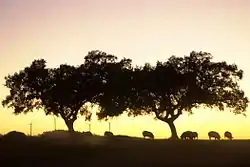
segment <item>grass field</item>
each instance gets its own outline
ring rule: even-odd
[[[105,166],[109,167],[114,166],[128,166],[126,167],[135,166],[155,166],[178,167],[183,167],[187,166],[198,167],[210,166],[213,167],[250,166],[250,140],[235,140],[229,141],[225,140],[217,141],[202,140],[190,141],[148,140],[138,138],[120,137],[87,136],[85,137],[70,137],[62,140],[56,139],[47,139],[39,137],[30,137],[25,140],[19,141],[0,141],[0,158],[1,162],[0,166],[8,167],[9,166],[42,167],[81,167],[85,166],[89,167],[98,166]]]

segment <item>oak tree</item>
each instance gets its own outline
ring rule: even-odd
[[[51,114],[62,117],[65,122],[70,132],[74,131],[73,124],[77,118],[78,112],[86,116],[85,119],[90,119],[91,114],[89,110],[87,110],[85,104],[89,102],[93,96],[91,91],[87,86],[90,80],[89,76],[86,71],[84,66],[76,67],[64,64],[57,68],[46,68],[46,62],[43,58],[39,60],[34,60],[30,66],[25,68],[13,74],[5,77],[5,86],[10,89],[10,92],[2,102],[3,106],[6,106],[10,108],[14,108],[14,113],[16,114],[32,112],[35,109],[43,109],[46,115]]]
[[[213,108],[217,108],[220,110],[227,108],[232,112],[236,114],[245,114],[248,103],[248,99],[245,95],[243,90],[240,89],[238,82],[243,76],[243,71],[239,69],[235,64],[228,64],[225,62],[213,62],[211,54],[204,52],[196,52],[192,51],[189,56],[181,57],[172,56],[165,62],[158,62],[154,69],[144,65],[144,69],[140,70],[139,73],[142,79],[137,79],[136,83],[140,83],[137,88],[139,96],[139,104],[135,106],[135,114],[154,113],[156,118],[164,122],[168,123],[172,134],[170,139],[178,139],[178,137],[174,123],[175,120],[185,111],[192,113],[192,109],[202,106]]]

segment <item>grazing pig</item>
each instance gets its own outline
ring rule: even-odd
[[[220,140],[221,137],[220,137],[219,133],[214,131],[209,131],[211,132],[208,132],[209,139],[211,140],[213,138],[216,140]]]
[[[113,136],[113,133],[108,131],[105,131],[104,136]]]
[[[182,133],[181,138],[183,140],[193,139],[192,138],[192,132],[190,131],[186,131]]]
[[[227,131],[224,133],[224,138],[227,138],[231,140],[233,139],[232,134],[231,132]]]
[[[198,133],[196,132],[192,132],[192,138],[194,139],[198,139]]]
[[[154,137],[153,133],[152,133],[148,131],[143,131],[142,134],[144,138],[149,137],[147,138],[154,139]]]
[[[190,131],[186,131],[182,133],[181,138],[183,140],[191,140],[198,139],[198,134],[199,133]]]

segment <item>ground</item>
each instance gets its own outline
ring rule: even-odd
[[[0,141],[0,154],[1,166],[49,167],[62,167],[67,166],[78,167],[89,166],[87,167],[102,166],[124,166],[128,167],[135,166],[155,166],[178,167],[190,166],[195,167],[202,167],[206,166],[219,167],[233,167],[250,166],[250,140],[239,140],[225,141],[227,140],[215,141],[204,140],[190,141],[150,140],[122,137],[94,137],[90,136],[83,140],[73,138],[62,141],[57,139],[52,141],[29,138],[27,141]]]

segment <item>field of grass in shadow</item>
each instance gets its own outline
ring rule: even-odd
[[[34,166],[38,167],[43,166],[49,167],[64,166],[119,166],[179,166],[214,166],[246,166],[250,165],[250,161],[249,157],[250,153],[250,140],[222,140],[218,141],[204,140],[185,141],[181,140],[177,141],[167,140],[147,140],[140,138],[134,138],[126,136],[117,136],[107,137],[92,135],[94,136],[88,136],[75,133],[68,136],[62,139],[58,137],[53,139],[46,136],[28,137],[23,141],[13,140],[9,141],[5,140],[0,140],[0,148],[1,166]]]

